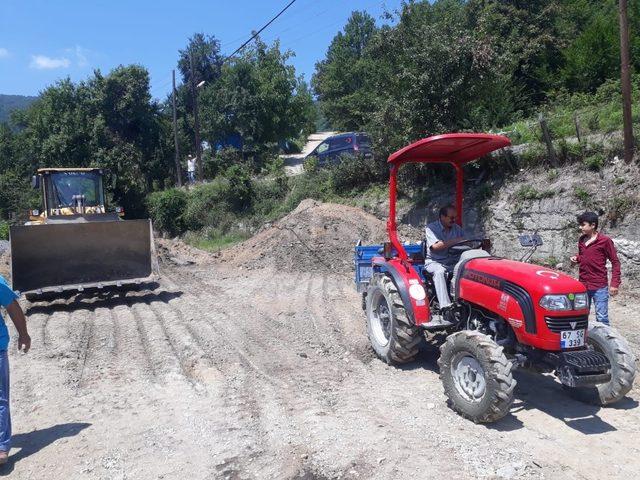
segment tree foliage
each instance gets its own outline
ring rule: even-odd
[[[366,130],[373,134],[382,154],[424,135],[455,130],[482,130],[508,124],[533,113],[562,93],[594,92],[605,82],[619,77],[618,0],[425,0],[404,2],[397,12],[387,14],[388,25],[377,26],[371,17],[361,12],[354,12],[343,29],[334,37],[323,60],[317,63],[312,83],[323,112],[333,128],[345,130]],[[630,2],[631,47],[634,67],[640,67],[640,2]]]
[[[148,71],[140,65],[119,66],[106,75],[97,70],[86,80],[75,83],[67,78],[47,87],[27,110],[14,112],[11,126],[0,122],[0,219],[38,206],[37,193],[29,189],[29,179],[38,167],[105,167],[110,173],[107,184],[108,195],[131,216],[138,217],[146,214],[145,198],[149,193],[175,184],[175,168],[170,97],[161,103],[151,99]],[[189,83],[191,74],[190,58],[193,58],[193,72],[196,82],[205,81],[204,87],[199,89],[202,139],[214,147],[234,136],[239,137],[243,147],[238,155],[207,154],[211,161],[207,170],[212,176],[224,173],[236,163],[244,163],[242,168],[231,169],[228,180],[237,183],[238,202],[248,195],[246,171],[256,172],[282,142],[299,136],[301,131],[312,131],[316,118],[310,90],[288,62],[291,52],[281,52],[278,43],[269,46],[259,41],[223,66],[219,43],[214,37],[196,33],[180,52],[177,62],[184,83],[178,87],[177,103],[179,147],[184,156],[195,151],[192,95]]]

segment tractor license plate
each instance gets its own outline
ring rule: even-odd
[[[561,347],[563,349],[567,349],[579,347],[584,346],[585,342],[585,330],[580,330],[562,331],[560,339]]]

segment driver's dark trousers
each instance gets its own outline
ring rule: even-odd
[[[425,269],[432,275],[438,301],[441,309],[442,308],[450,306],[452,302],[451,302],[448,290],[446,274],[453,271],[453,266],[450,266],[433,261],[425,263]]]

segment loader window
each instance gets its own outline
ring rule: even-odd
[[[57,208],[72,207],[76,205],[79,197],[80,196],[84,205],[88,207],[102,205],[102,186],[101,177],[98,173],[86,172],[59,172],[50,174],[50,183],[49,202],[50,208]]]

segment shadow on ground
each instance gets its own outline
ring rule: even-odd
[[[629,410],[638,407],[638,401],[627,396],[615,404],[605,407],[583,403],[571,398],[568,392],[552,376],[523,371],[518,371],[514,375],[518,383],[515,394],[515,400],[511,409],[511,414],[494,424],[487,425],[487,427],[501,431],[511,431],[521,428],[525,425],[516,415],[520,412],[535,409],[562,421],[569,427],[585,435],[595,435],[618,430],[615,426],[600,418],[599,414],[604,408]]]
[[[629,410],[639,407],[640,403],[635,399],[628,396],[616,403],[605,407],[583,403],[573,398],[553,376],[540,374],[523,370],[519,370],[513,373],[517,383],[515,394],[515,399],[510,413],[502,419],[485,427],[500,431],[511,431],[523,428],[525,424],[516,416],[520,412],[531,410],[537,410],[564,422],[567,426],[585,435],[595,435],[618,430],[615,426],[602,419],[598,414],[604,409]],[[439,356],[439,347],[443,338],[434,337],[423,343],[420,353],[414,361],[397,367],[402,370],[407,371],[423,370],[439,374],[437,360]]]
[[[154,291],[146,286],[145,290],[140,292],[128,290],[124,291],[83,293],[76,294],[68,298],[62,298],[50,299],[51,303],[45,303],[31,304],[25,311],[26,315],[39,314],[51,315],[56,312],[62,311],[71,312],[77,310],[84,310],[93,311],[99,308],[113,308],[121,305],[130,306],[137,303],[145,303],[158,302],[167,303],[172,299],[177,298],[183,295],[183,291],[172,291],[160,290]]]
[[[9,456],[8,462],[4,466],[0,467],[0,476],[6,476],[13,472],[16,463],[29,456],[36,453],[62,438],[75,436],[92,424],[89,423],[69,423],[65,424],[61,424],[39,430],[35,430],[31,432],[14,435],[12,439],[12,450],[19,449],[19,451]]]

